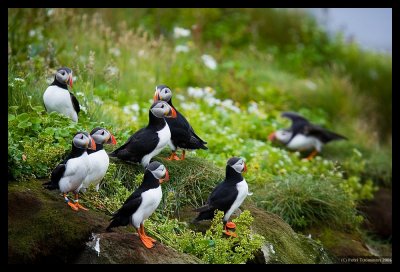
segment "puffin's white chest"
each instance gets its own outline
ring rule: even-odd
[[[83,186],[84,188],[88,188],[90,184],[92,184],[96,185],[102,180],[106,173],[108,169],[109,163],[109,158],[105,150],[103,149],[96,152],[92,153],[88,155],[89,161],[89,170],[87,175],[85,179],[84,178]]]
[[[151,152],[143,157],[141,161],[141,164],[145,167],[148,165],[152,157],[153,157],[159,154],[165,146],[169,143],[171,138],[171,134],[170,129],[167,123],[165,121],[165,125],[164,128],[157,132],[159,139],[159,141],[155,149]]]
[[[131,221],[132,225],[136,228],[139,228],[140,224],[150,216],[157,208],[162,198],[162,194],[161,185],[156,188],[147,190],[148,191],[143,192],[141,196],[142,198],[142,202],[137,210],[131,217]]]
[[[236,184],[236,189],[238,190],[238,194],[236,199],[229,210],[226,213],[223,220],[228,221],[233,212],[240,206],[248,194],[248,185],[244,178],[242,181]]]
[[[77,122],[78,118],[75,110],[72,103],[69,91],[65,89],[61,88],[57,86],[49,86],[46,90],[43,96],[43,100],[45,105],[48,112],[52,112],[55,111],[63,114],[69,117],[74,121]]]
[[[66,164],[66,168],[63,176],[59,182],[60,191],[64,193],[75,191],[80,187],[83,181],[87,175],[89,170],[89,164],[88,155],[86,151],[79,157],[68,160]]]
[[[302,134],[297,134],[287,145],[288,148],[294,150],[303,151],[315,148],[318,150],[322,145],[322,143],[316,138],[312,136],[306,136]]]

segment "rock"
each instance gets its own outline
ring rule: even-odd
[[[383,239],[391,239],[392,235],[392,193],[391,189],[385,188],[381,188],[374,194],[374,198],[370,201],[366,201],[358,207],[360,211],[362,211],[366,219],[363,225],[367,230],[377,235]]]
[[[320,244],[313,240],[308,238],[301,234],[297,234],[291,227],[278,216],[256,207],[254,203],[247,198],[241,207],[241,210],[249,210],[254,218],[252,225],[253,231],[265,237],[266,243],[255,255],[254,259],[247,262],[254,264],[277,263],[295,264],[312,263],[331,263],[331,260]],[[210,227],[210,220],[202,221],[196,224],[190,223],[197,214],[192,207],[186,207],[180,211],[179,220],[188,222],[191,229],[204,232]],[[234,213],[230,219],[234,219],[239,213]]]
[[[91,246],[87,246],[86,248],[75,262],[79,264],[110,264],[114,263],[121,264],[121,263],[128,264],[191,264],[202,263],[201,260],[191,255],[180,253],[173,249],[156,242],[155,246],[151,249],[145,248],[136,234],[134,234],[133,229],[130,233],[118,230],[118,232],[102,233],[95,235],[99,245],[99,252]]]
[[[312,236],[321,241],[321,242],[329,253],[339,260],[342,257],[370,257],[374,256],[369,250],[367,246],[363,243],[362,238],[359,233],[354,231],[350,232],[345,232],[340,230],[336,230],[326,227],[321,229],[313,228],[307,230]]]
[[[112,233],[106,233],[105,229],[108,225],[110,217],[102,213],[93,210],[85,211],[74,211],[65,204],[59,192],[46,190],[42,186],[43,181],[34,180],[23,182],[9,182],[8,187],[8,263],[162,263],[201,263],[201,261],[192,256],[180,253],[159,243],[153,249],[147,250],[140,242],[138,236],[134,234],[132,227],[122,227]],[[95,232],[99,239],[100,253],[99,257],[87,244],[92,236]]]

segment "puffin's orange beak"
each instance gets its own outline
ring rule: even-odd
[[[176,118],[177,116],[176,110],[175,109],[171,107],[171,110],[170,115],[172,118]]]
[[[247,167],[246,163],[244,163],[244,167],[243,172],[246,172],[247,171]]]
[[[271,133],[268,137],[268,140],[271,141],[275,140],[276,138],[275,132]]]
[[[110,132],[110,137],[108,141],[106,142],[113,145],[116,145],[117,143],[116,138],[115,140],[114,134],[113,136]]]
[[[161,184],[166,181],[169,181],[169,173],[167,169],[166,172],[166,173],[164,178],[159,180],[160,184]]]
[[[69,84],[72,89],[73,83],[73,81],[72,74],[69,74],[68,84]]]
[[[158,90],[156,90],[154,95],[153,100],[155,102],[160,100],[160,98]]]
[[[90,136],[90,142],[89,149],[96,150],[96,144],[93,138]]]

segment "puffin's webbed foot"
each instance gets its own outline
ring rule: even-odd
[[[181,159],[177,156],[175,152],[171,152],[173,153],[170,155],[171,156],[166,159],[169,160],[177,160],[177,161]]]

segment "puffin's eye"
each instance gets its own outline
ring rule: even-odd
[[[164,105],[162,105],[161,108],[164,108]]]
[[[80,139],[83,139],[83,135],[81,135]]]
[[[104,135],[105,131],[103,130],[101,134],[102,135]]]

